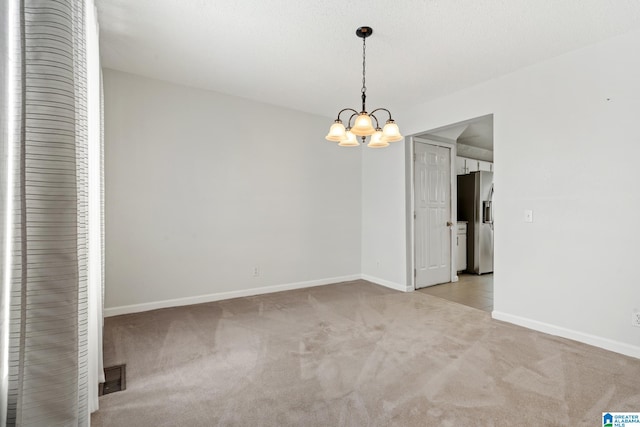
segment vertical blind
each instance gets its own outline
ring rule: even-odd
[[[90,425],[90,412],[97,409],[97,387],[102,375],[101,348],[103,269],[102,265],[102,153],[100,83],[95,6],[91,0],[5,0],[3,6],[2,47],[6,65],[2,75],[3,105],[0,111],[3,137],[1,185],[3,233],[2,240],[2,352],[1,425],[57,426]]]

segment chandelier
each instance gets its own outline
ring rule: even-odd
[[[337,118],[327,134],[326,139],[333,142],[339,142],[338,146],[349,147],[358,146],[360,145],[356,137],[360,137],[363,144],[366,142],[366,137],[371,136],[370,140],[367,146],[371,148],[383,148],[389,146],[390,142],[402,141],[403,137],[400,133],[399,128],[392,118],[390,111],[384,108],[376,108],[370,114],[366,110],[366,38],[370,36],[373,31],[371,27],[362,26],[356,30],[356,35],[363,39],[362,86],[361,91],[362,109],[359,113],[354,109],[350,108],[346,108],[340,111]],[[383,128],[380,128],[380,123],[375,113],[385,111],[388,115],[388,119]],[[350,112],[351,114],[345,127],[340,117],[343,112]],[[375,120],[375,128],[373,123]]]

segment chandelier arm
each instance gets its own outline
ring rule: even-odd
[[[348,121],[347,126],[349,128],[351,128],[351,121],[353,118],[354,117],[358,115],[358,114],[355,110],[349,109],[350,110],[355,112],[350,116],[350,117]]]
[[[342,109],[338,114],[337,120],[340,120],[340,116],[343,112],[348,111],[350,111],[354,113],[354,114],[358,114],[356,110],[351,108],[344,108],[346,109]]]
[[[385,111],[389,116],[389,120],[392,120],[392,118],[391,114],[389,110],[385,108],[378,108],[374,110],[373,110],[370,115],[373,115],[375,112],[380,111]]]
[[[377,118],[373,113],[376,111],[374,109],[374,112],[370,113],[369,116],[374,118],[376,123],[376,124],[375,128],[378,129],[379,127],[379,122]]]

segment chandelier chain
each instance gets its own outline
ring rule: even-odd
[[[363,95],[366,91],[366,42],[366,38],[363,38],[363,68],[362,87],[362,91]]]
[[[363,37],[363,73],[361,94],[362,104],[362,112],[366,112],[366,37]]]

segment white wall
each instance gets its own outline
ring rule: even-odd
[[[634,32],[530,67],[427,104],[396,113],[399,124],[406,136],[487,114],[494,113],[495,193],[495,317],[640,357],[640,328],[631,326],[631,311],[640,308],[640,271],[637,266],[640,255],[640,197],[638,163],[640,156],[640,78],[640,32]],[[394,264],[377,273],[380,278],[393,281],[402,279],[406,268],[404,256],[388,253],[405,245],[406,219],[396,211],[406,203],[397,184],[405,178],[404,156],[393,151],[389,162],[365,155],[363,169],[363,264],[363,274],[373,274],[375,265],[368,258],[384,251]],[[533,209],[534,223],[523,223],[524,209]]]
[[[397,170],[397,165],[404,163],[404,151],[402,142],[397,142],[384,149],[369,149],[363,146],[362,187],[362,271],[365,279],[400,290],[407,290],[406,272],[397,267],[406,264],[406,242],[403,229],[397,228],[404,226],[405,206],[405,176]]]
[[[345,150],[325,141],[324,136],[333,120],[224,95],[166,83],[107,69],[104,73],[105,111],[106,240],[106,313],[110,314],[201,301],[200,296],[241,295],[279,285],[301,285],[331,281],[360,274],[361,216],[361,150]],[[260,267],[260,277],[253,277],[254,266]]]

